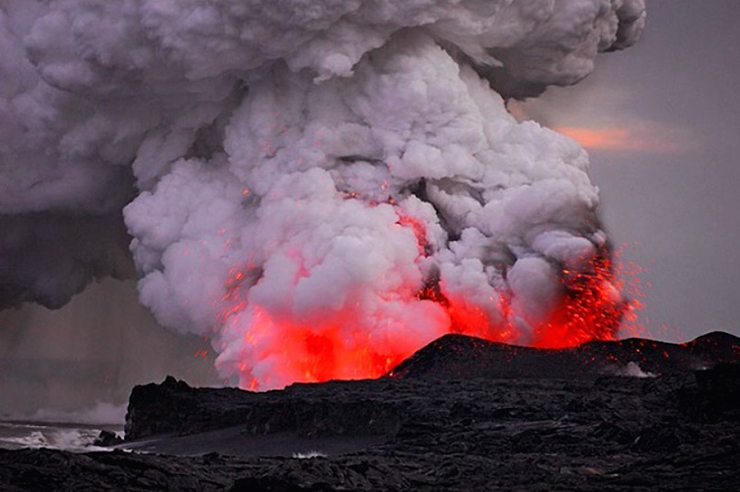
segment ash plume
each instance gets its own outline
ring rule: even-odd
[[[45,272],[23,266],[41,257],[66,262],[75,253],[69,242],[122,244],[116,231],[76,225],[104,221],[123,211],[139,280],[140,298],[160,322],[176,330],[212,337],[221,373],[250,388],[278,387],[293,381],[377,376],[422,345],[451,330],[495,339],[550,347],[615,336],[624,306],[611,270],[607,240],[596,215],[598,193],[587,177],[587,154],[573,141],[531,122],[519,123],[506,111],[505,99],[536,96],[548,86],[573,84],[590,73],[597,53],[627,47],[639,38],[645,19],[643,0],[353,0],[258,0],[231,2],[220,0],[33,1],[5,0],[0,7],[0,132],[0,214],[35,226],[20,227],[16,243],[38,241],[33,227],[64,227],[38,221],[39,215],[74,215],[75,233],[19,258],[18,270],[0,268],[2,292],[55,305],[77,292],[90,276],[117,272],[107,246],[85,254],[67,278],[44,283]]]

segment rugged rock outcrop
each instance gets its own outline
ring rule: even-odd
[[[389,376],[397,379],[420,378],[436,379],[505,378],[542,378],[589,379],[604,374],[608,374],[641,375],[655,375],[684,374],[691,371],[711,367],[718,363],[740,360],[740,338],[723,332],[712,332],[685,344],[676,344],[638,338],[633,338],[617,341],[592,341],[573,348],[561,349],[540,349],[507,345],[461,335],[446,335],[429,344],[404,361],[390,372]]]
[[[664,490],[740,491],[740,397],[740,339],[715,332],[683,346],[642,340],[590,343],[575,349],[546,351],[505,346],[457,336],[445,337],[424,348],[382,380],[296,384],[282,391],[253,393],[232,389],[194,389],[169,377],[163,384],[134,387],[130,401],[125,446],[152,453],[123,452],[71,454],[48,450],[0,451],[0,482],[6,490],[229,490],[233,491],[448,490],[607,491]],[[639,370],[625,370],[630,362],[639,366]]]

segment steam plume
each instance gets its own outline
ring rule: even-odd
[[[258,0],[230,2],[216,0],[36,1],[7,0],[0,9],[0,125],[1,135],[0,212],[18,221],[36,221],[37,214],[64,214],[95,222],[124,208],[134,261],[140,273],[140,297],[161,322],[178,330],[212,336],[221,372],[248,387],[277,387],[292,381],[378,375],[423,344],[448,331],[467,331],[493,339],[551,346],[614,336],[623,304],[610,272],[608,246],[595,214],[599,195],[587,176],[588,157],[574,141],[529,122],[519,124],[505,109],[504,98],[537,96],[550,84],[571,85],[590,73],[597,52],[625,48],[638,38],[644,22],[643,0],[354,0]],[[50,298],[34,279],[19,282],[0,268],[1,280],[20,300]],[[55,282],[54,305],[78,290],[90,273]],[[79,264],[82,270],[106,261],[107,247],[95,251]],[[77,241],[96,241],[97,229],[84,227]],[[59,259],[70,257],[68,244],[57,249]],[[16,242],[34,240],[26,232]]]

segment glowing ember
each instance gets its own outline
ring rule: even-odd
[[[604,257],[594,260],[589,271],[582,272],[563,271],[565,292],[565,297],[546,322],[536,328],[532,346],[544,348],[559,348],[573,346],[592,340],[614,340],[627,306],[616,286],[610,258]]]

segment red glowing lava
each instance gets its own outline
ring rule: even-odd
[[[575,346],[591,340],[615,340],[624,316],[629,313],[630,305],[621,295],[621,282],[614,273],[611,259],[605,254],[594,259],[589,267],[582,272],[562,271],[562,283],[565,294],[560,304],[546,319],[534,327],[532,336],[527,344],[539,348],[561,348]],[[441,292],[438,284],[426,285],[419,293],[419,298],[432,300],[444,306],[450,318],[449,332],[473,336],[499,342],[515,342],[521,334],[510,320],[511,308],[511,298],[503,292],[497,301],[506,321],[501,325],[492,325],[480,307],[468,303],[463,299],[448,300]]]
[[[251,390],[275,388],[294,382],[320,382],[335,379],[379,378],[434,338],[447,333],[464,334],[498,342],[523,343],[539,348],[558,348],[574,346],[592,340],[612,340],[616,338],[624,317],[630,315],[630,307],[622,293],[622,282],[615,272],[610,252],[603,247],[586,266],[574,271],[563,268],[560,273],[563,295],[560,303],[547,318],[536,325],[523,328],[515,322],[510,292],[500,292],[489,301],[496,304],[494,312],[501,313],[497,322],[492,322],[486,308],[463,298],[446,296],[440,278],[432,278],[414,295],[414,288],[404,287],[407,292],[394,292],[386,297],[402,300],[404,306],[437,310],[442,321],[422,337],[411,323],[389,330],[382,327],[387,320],[362,321],[357,309],[360,303],[348,303],[343,309],[310,314],[310,320],[298,322],[288,316],[278,315],[260,306],[249,305],[243,283],[254,281],[259,274],[252,265],[232,270],[225,284],[226,291],[220,324],[243,327],[241,357],[237,366],[241,386]],[[423,222],[402,215],[397,224],[413,231],[418,240],[419,258],[428,255],[428,244]]]
[[[252,390],[283,385],[287,382],[320,382],[335,379],[355,379],[378,378],[389,371],[417,349],[400,339],[393,348],[373,343],[372,334],[358,330],[348,334],[342,328],[342,321],[336,317],[323,326],[308,326],[282,321],[279,328],[275,326],[275,322],[263,311],[259,311],[255,315],[257,321],[245,340],[254,346],[258,352],[258,359],[263,361],[272,359],[276,362],[270,374],[250,375],[247,386]],[[260,343],[269,338],[274,338],[274,343],[266,344]],[[242,367],[243,371],[249,371],[249,367]]]

